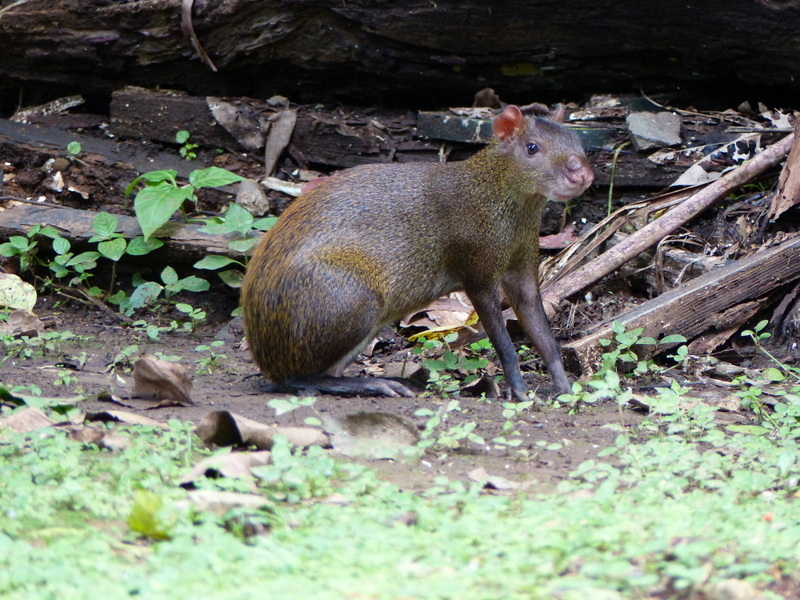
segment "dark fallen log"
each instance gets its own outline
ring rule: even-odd
[[[74,242],[87,242],[95,233],[92,227],[92,220],[98,213],[78,209],[30,204],[21,204],[0,212],[0,239],[13,235],[26,235],[35,225],[44,224],[53,226],[66,238]],[[199,231],[200,225],[171,221],[156,232],[156,236],[167,242],[164,252],[168,251],[169,259],[164,261],[164,265],[185,260],[196,260],[210,253],[222,254],[236,258],[237,254],[227,249],[227,239],[222,236],[209,234]],[[141,230],[135,218],[116,214],[118,221],[118,232],[130,239],[141,235]],[[152,254],[147,256],[159,256],[161,249]]]
[[[800,278],[800,235],[795,234],[780,243],[725,266],[713,270],[671,290],[613,319],[628,329],[644,328],[643,335],[657,339],[669,334],[681,334],[689,340],[701,335],[714,336],[717,332],[730,330],[751,316],[764,303],[757,301]],[[603,348],[599,343],[599,339],[613,339],[613,322],[600,325],[582,338],[564,346],[565,358],[571,370],[584,373],[592,372],[599,364]]]
[[[800,6],[792,2],[732,0],[697,11],[677,0],[629,3],[600,0],[590,3],[563,0],[511,1],[488,4],[480,1],[418,0],[396,3],[361,0],[334,1],[238,0],[189,3],[191,15],[181,10],[182,3],[171,0],[74,2],[70,0],[30,0],[7,4],[0,18],[0,83],[1,98],[13,111],[21,86],[29,96],[80,92],[107,95],[123,83],[186,90],[199,95],[243,95],[266,98],[278,92],[304,103],[323,101],[435,108],[467,103],[478,88],[490,85],[512,102],[555,101],[593,91],[670,91],[742,99],[758,92],[783,92],[786,98],[800,91],[800,78],[795,78],[796,40],[800,35]],[[210,60],[199,59],[202,50]]]

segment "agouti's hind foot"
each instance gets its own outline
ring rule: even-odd
[[[296,391],[313,391],[329,394],[355,396],[353,395],[400,397],[413,397],[417,394],[407,385],[399,381],[392,379],[373,377],[342,377],[324,376],[305,379],[296,379],[286,382],[283,387]]]

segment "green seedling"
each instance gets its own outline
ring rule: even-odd
[[[200,146],[194,143],[188,142],[191,135],[189,131],[185,130],[181,130],[176,133],[175,138],[176,142],[181,145],[179,149],[180,156],[186,160],[191,160],[195,159],[197,155],[194,151]]]
[[[252,234],[257,231],[266,231],[277,222],[277,217],[267,217],[256,220],[251,213],[237,204],[231,203],[223,216],[208,220],[201,231],[217,235],[234,236],[228,243],[228,248],[242,256],[241,261],[226,256],[215,254],[208,255],[193,265],[196,269],[217,270],[219,277],[229,286],[235,288],[241,287],[243,272],[246,266],[247,258],[258,239]],[[226,268],[232,266],[236,268]]]
[[[208,355],[194,361],[198,366],[196,374],[213,374],[221,365],[222,361],[226,360],[227,356],[221,353],[217,353],[215,349],[224,345],[224,341],[220,340],[216,340],[208,344],[199,345],[193,350],[196,352],[206,353]]]

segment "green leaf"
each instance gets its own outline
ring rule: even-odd
[[[100,212],[92,221],[92,228],[97,234],[98,239],[105,240],[115,236],[116,231],[118,224],[118,218],[114,215],[104,212]],[[99,241],[99,240],[91,237],[90,242]]]
[[[162,181],[158,185],[144,187],[136,196],[134,203],[134,210],[144,236],[147,241],[153,233],[166,223],[176,211],[180,209],[184,202],[193,198],[193,190],[190,186],[181,188]]]
[[[30,249],[30,242],[27,237],[21,236],[12,236],[8,239],[11,246],[21,251],[25,251]]]
[[[168,285],[173,284],[177,282],[179,278],[177,273],[173,267],[168,266],[161,272],[161,279],[163,283]]]
[[[252,228],[254,221],[253,215],[248,211],[236,203],[231,203],[228,208],[225,219],[226,224],[230,225],[234,231],[237,231],[243,235],[247,234]]]
[[[242,263],[231,258],[221,255],[209,255],[194,264],[194,268],[208,270],[215,270],[234,264],[244,266]]]
[[[131,182],[125,190],[124,195],[128,196],[139,181],[144,181],[149,184],[156,184],[165,181],[171,182],[172,186],[177,186],[175,179],[177,172],[176,170],[159,170],[142,174]]]
[[[98,250],[101,255],[115,262],[119,260],[125,252],[127,245],[125,238],[120,237],[112,240],[100,242],[98,245]]]
[[[751,425],[729,425],[726,429],[734,433],[740,433],[759,436],[768,434],[771,430],[761,426]]]
[[[232,269],[230,270],[218,272],[218,275],[223,282],[227,285],[238,290],[242,285],[244,274],[242,271]]]
[[[194,276],[190,276],[177,281],[181,288],[181,289],[192,292],[201,292],[206,291],[211,287],[207,280]]]
[[[68,144],[66,149],[68,154],[74,156],[80,153],[82,149],[82,145],[77,141],[73,141]]]
[[[176,142],[180,144],[184,144],[190,137],[190,132],[186,130],[180,130],[175,134],[175,138]]]
[[[73,267],[76,271],[81,272],[95,268],[97,265],[97,259],[101,256],[99,252],[91,251],[86,251],[75,256],[66,263],[66,267]]]
[[[679,334],[671,334],[673,335],[668,335],[663,338],[659,340],[659,344],[685,343],[687,341],[685,337]]]
[[[53,250],[56,254],[63,255],[70,251],[70,242],[66,238],[58,237],[53,240],[52,246]]]
[[[212,187],[219,187],[231,184],[243,180],[244,178],[225,169],[217,167],[210,167],[206,169],[193,171],[189,177],[189,181],[195,188]]]
[[[128,524],[131,530],[139,534],[149,538],[163,540],[169,537],[165,529],[159,514],[163,507],[163,503],[160,497],[153,492],[146,490],[137,490],[134,497],[134,504],[128,519]]]
[[[145,282],[134,290],[128,300],[119,304],[123,310],[124,314],[129,315],[133,313],[136,309],[142,308],[154,302],[165,288],[156,282]]]
[[[266,217],[255,220],[253,224],[253,229],[257,229],[262,231],[266,231],[275,225],[278,221],[278,217]]]
[[[228,247],[232,250],[239,252],[243,254],[247,253],[259,240],[255,238],[247,238],[249,239],[238,240],[234,240],[228,243]]]
[[[227,222],[218,218],[217,218],[207,220],[199,230],[204,233],[208,233],[214,235],[224,235],[236,231]]]
[[[157,238],[151,238],[147,240],[142,236],[138,236],[129,242],[127,248],[127,254],[134,256],[139,256],[148,254],[150,252],[163,246],[164,242]]]
[[[776,368],[772,367],[767,367],[769,368],[764,369],[762,373],[763,376],[773,382],[783,382],[786,378],[783,372]]]

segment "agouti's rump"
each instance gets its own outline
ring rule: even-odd
[[[510,390],[516,398],[525,398],[526,390],[500,308],[501,285],[515,308],[526,332],[545,360],[559,392],[569,387],[558,349],[543,312],[537,282],[539,218],[547,197],[563,201],[584,192],[593,178],[576,135],[558,124],[543,118],[525,118],[516,107],[510,107],[494,121],[496,140],[469,160],[457,163],[376,165],[355,168],[329,178],[295,200],[253,253],[242,290],[245,330],[252,354],[261,371],[277,385],[289,388],[309,387],[333,393],[413,394],[403,383],[375,378],[338,378],[344,367],[382,327],[456,289],[466,289],[501,360]]]

